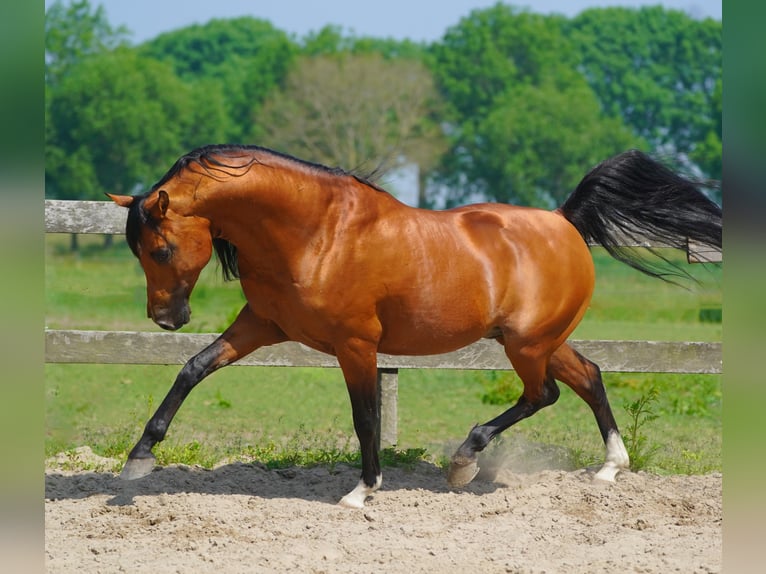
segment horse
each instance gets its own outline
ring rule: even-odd
[[[558,381],[570,386],[592,409],[605,446],[605,461],[593,478],[613,483],[618,472],[629,468],[629,457],[608,401],[599,367],[572,348],[566,340],[586,313],[595,284],[594,266],[588,242],[604,246],[611,255],[645,273],[668,281],[682,269],[666,268],[652,256],[621,247],[627,238],[652,236],[670,247],[685,248],[689,239],[720,249],[722,241],[722,209],[705,195],[700,186],[636,149],[607,159],[589,171],[568,198],[554,210],[482,202],[438,211],[407,206],[376,184],[350,172],[313,163],[258,146],[215,145],[198,148],[180,158],[148,192],[137,196],[108,195],[117,205],[127,208],[126,239],[146,275],[147,316],[163,329],[176,331],[190,320],[189,298],[201,271],[215,251],[226,279],[238,279],[247,301],[234,321],[215,341],[188,360],[127,458],[120,477],[130,480],[147,475],[155,465],[152,447],[164,439],[170,424],[189,392],[208,375],[266,345],[292,340],[337,358],[348,392],[363,465],[359,482],[338,504],[360,509],[383,482],[378,450],[377,354],[429,355],[450,352],[486,337],[498,341],[524,385],[522,394],[511,408],[484,424],[474,426],[451,459],[446,481],[456,489],[467,484],[478,474],[478,454],[501,432],[558,400]]]

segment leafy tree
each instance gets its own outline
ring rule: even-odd
[[[61,148],[57,139],[57,129],[50,111],[56,88],[69,71],[87,58],[106,53],[119,46],[126,46],[129,33],[124,27],[113,28],[107,20],[102,6],[92,7],[89,0],[75,0],[66,5],[61,0],[57,0],[45,11],[45,106],[46,120],[45,124],[46,146],[46,183],[50,184],[58,178],[52,174],[57,168],[60,172],[59,180],[70,182],[59,186],[59,195],[68,196],[63,189],[68,186],[75,190],[82,190],[87,196],[92,176],[92,169],[86,151]],[[46,193],[56,195],[55,191],[46,188]]]
[[[710,178],[721,181],[722,175],[722,80],[718,79],[711,102],[712,108],[710,113],[713,120],[711,128],[703,140],[697,143],[690,157]],[[721,197],[717,197],[719,202]]]
[[[218,89],[225,98],[225,109],[230,119],[223,137],[228,141],[248,141],[252,136],[253,120],[263,99],[283,80],[298,49],[284,32],[276,29],[268,22],[248,17],[225,19],[214,19],[204,25],[195,25],[163,34],[141,46],[141,54],[169,63],[177,75],[187,82],[204,81],[209,88],[218,85]]]
[[[478,137],[466,141],[470,154],[472,179],[446,196],[450,204],[460,202],[469,194],[495,201],[552,208],[560,204],[573,190],[589,168],[616,152],[641,145],[620,120],[602,117],[598,102],[585,82],[572,81],[561,89],[548,80],[540,85],[522,84],[510,90],[496,102],[489,114],[477,124]]]
[[[561,31],[562,17],[535,14],[502,4],[475,11],[448,30],[442,42],[434,46],[434,72],[450,105],[449,128],[452,146],[441,167],[439,180],[446,188],[442,198],[448,205],[481,198],[518,203],[547,206],[569,192],[590,166],[630,144],[640,144],[618,121],[602,113],[595,95],[576,70],[578,56]]]
[[[54,94],[63,78],[75,67],[87,58],[106,53],[119,46],[127,46],[129,33],[125,27],[113,28],[107,21],[103,7],[92,7],[88,0],[74,0],[67,5],[57,0],[45,11],[45,119],[46,195],[78,197],[82,194],[93,194],[94,170],[88,151],[84,148],[73,150],[62,147],[57,139],[57,129],[51,111]],[[71,244],[73,250],[77,250],[77,235],[72,233]],[[111,242],[111,236],[105,236],[106,245]],[[70,192],[66,190],[80,190],[80,192]]]
[[[45,65],[46,87],[55,85],[68,68],[76,64],[86,57],[108,51],[120,46],[127,46],[129,31],[124,27],[113,28],[106,18],[103,6],[92,7],[89,0],[75,0],[66,5],[61,0],[57,0],[45,11]]]
[[[191,143],[190,134],[199,139],[215,136],[216,122],[208,122],[206,131],[201,129],[194,114],[190,113],[199,97],[192,88],[177,78],[167,64],[138,56],[133,50],[121,48],[114,51],[85,59],[70,70],[53,93],[50,103],[50,145],[46,160],[46,191],[50,197],[72,199],[101,199],[103,192],[128,193],[153,183]]]
[[[340,26],[328,25],[318,31],[307,34],[301,41],[301,54],[312,56],[348,54],[358,55],[376,53],[387,59],[411,59],[422,60],[428,56],[427,44],[406,40],[398,40],[387,38],[357,37],[352,34],[346,34]]]
[[[381,171],[408,162],[416,162],[423,173],[427,173],[444,149],[441,131],[432,119],[439,104],[431,74],[419,61],[411,59],[386,60],[378,53],[311,57],[302,57],[288,76],[283,89],[274,93],[262,109],[262,127],[265,144],[317,162],[356,170]]]
[[[562,24],[582,58],[581,68],[607,114],[618,115],[655,149],[688,154],[694,152],[696,146],[704,142],[720,123],[720,107],[715,111],[716,87],[722,76],[722,24],[712,19],[696,20],[682,12],[656,6],[637,9],[621,8],[590,9]],[[708,170],[716,170],[709,157],[705,162]]]
[[[457,117],[463,119],[484,117],[491,109],[496,98],[503,96],[510,87],[520,82],[536,84],[546,75],[554,74],[558,70],[572,70],[578,60],[560,31],[557,17],[544,16],[499,3],[493,7],[474,11],[456,25],[448,29],[442,41],[433,46],[435,61],[434,72]]]

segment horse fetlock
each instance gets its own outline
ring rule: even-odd
[[[605,461],[613,464],[617,467],[623,469],[629,468],[630,461],[628,453],[620,434],[617,430],[610,430],[605,441],[605,451],[606,449]]]
[[[490,427],[477,425],[472,428],[464,444],[458,449],[458,453],[468,457],[475,456],[475,453],[483,451],[488,445],[494,436]]]
[[[605,482],[615,482],[616,475],[622,470],[628,470],[630,462],[628,454],[623,441],[618,431],[612,429],[608,434],[605,444],[606,450],[605,462],[601,469],[593,476],[597,480]]]
[[[169,427],[169,422],[162,418],[155,417],[150,419],[145,428],[144,435],[137,448],[141,445],[141,443],[147,440],[153,445],[164,440]],[[144,450],[149,450],[149,454],[152,454],[148,448]]]

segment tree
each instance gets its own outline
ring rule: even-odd
[[[206,122],[207,129],[201,129],[198,115],[189,112],[199,109],[193,104],[200,99],[193,89],[176,77],[168,65],[138,55],[131,49],[121,48],[114,51],[85,59],[69,71],[52,94],[50,104],[50,145],[46,159],[46,190],[49,196],[70,199],[101,199],[104,192],[129,193],[148,186],[160,177],[190,144],[190,136],[206,140],[215,136],[219,118]]]
[[[641,147],[638,141],[618,119],[603,118],[598,103],[583,79],[579,84],[575,81],[561,89],[549,81],[537,86],[525,84],[511,90],[496,102],[491,111],[477,126],[478,137],[471,140],[472,179],[456,190],[456,196],[447,195],[448,203],[463,201],[468,194],[494,201],[551,208],[556,207],[569,195],[589,169],[607,157],[631,147]]]
[[[693,161],[711,178],[720,181],[722,177],[722,80],[718,79],[711,102],[712,109],[710,113],[713,123],[704,140],[696,144],[690,156]],[[720,202],[720,194],[715,198]]]
[[[722,76],[722,24],[712,19],[696,20],[681,12],[656,6],[637,9],[619,8],[591,9],[562,24],[582,59],[580,67],[607,114],[620,116],[635,132],[657,150],[687,154],[693,153],[696,146],[703,144],[720,121],[720,107],[717,113],[713,102],[718,84]],[[713,165],[707,160],[708,170]]]
[[[50,109],[59,84],[77,65],[91,57],[106,53],[119,46],[127,46],[128,31],[125,27],[114,28],[108,23],[102,6],[93,8],[88,0],[75,0],[66,5],[60,0],[56,0],[45,12],[45,100],[46,194],[65,197],[71,194],[66,189],[78,190],[73,197],[78,197],[77,193],[91,195],[92,169],[87,151],[62,148],[57,133],[62,130],[55,123]]]
[[[454,111],[459,118],[484,117],[489,112],[496,98],[503,96],[511,86],[519,82],[538,83],[544,75],[559,69],[572,70],[577,62],[576,57],[560,31],[557,18],[537,14],[499,3],[491,8],[473,11],[456,25],[448,29],[442,41],[433,46],[435,61],[434,72]]]
[[[106,18],[103,6],[92,7],[89,0],[76,0],[65,6],[61,0],[57,0],[45,11],[45,66],[46,86],[54,86],[67,69],[89,56],[106,52],[120,46],[127,46],[129,31],[124,27],[113,28]]]
[[[283,89],[274,93],[261,110],[260,128],[268,145],[320,163],[354,170],[381,171],[409,162],[418,163],[421,173],[426,174],[434,164],[444,148],[440,129],[432,119],[440,103],[430,73],[419,61],[411,59],[386,60],[377,52],[357,55],[347,54],[301,58],[286,79]]]
[[[439,180],[445,189],[444,200],[449,205],[480,198],[547,207],[570,192],[588,168],[630,144],[639,145],[640,141],[622,127],[620,121],[602,113],[595,95],[575,68],[579,58],[561,31],[561,17],[542,16],[501,4],[488,9],[475,11],[448,30],[442,43],[434,45],[434,71],[450,105],[449,126],[452,147],[439,171]]]
[[[245,142],[253,138],[253,115],[270,92],[277,87],[284,78],[298,49],[285,32],[275,29],[269,22],[247,17],[226,20],[214,19],[204,25],[195,25],[160,35],[140,47],[141,54],[170,64],[175,73],[186,82],[204,81],[209,88],[216,86],[224,98],[224,105],[229,119],[223,138],[230,142]]]
[[[405,39],[399,40],[388,38],[358,37],[352,34],[346,34],[341,27],[333,25],[326,25],[318,31],[307,34],[301,41],[301,54],[307,56],[330,56],[342,54],[351,54],[355,55],[368,54],[378,54],[387,60],[398,59],[412,59],[421,61],[428,56],[428,49],[426,44]]]
[[[94,181],[93,167],[87,149],[72,150],[61,147],[57,139],[57,127],[54,122],[51,107],[58,86],[71,70],[88,58],[105,53],[114,48],[128,45],[129,31],[124,27],[113,28],[107,20],[102,6],[93,8],[88,0],[75,0],[65,6],[60,0],[56,0],[45,12],[45,145],[46,167],[46,195],[56,195],[57,191],[65,197],[70,193],[67,189],[78,190],[85,194],[93,194],[92,185]],[[71,244],[73,250],[77,250],[77,235],[72,233]],[[112,236],[106,235],[105,244],[111,243]]]

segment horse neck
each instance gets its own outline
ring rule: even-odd
[[[278,165],[260,166],[256,165],[245,175],[224,180],[207,182],[203,190],[197,192],[196,209],[198,214],[210,220],[212,232],[236,244],[248,242],[266,250],[279,250],[280,245],[286,241],[294,244],[296,235],[307,239],[318,233],[326,233],[328,228],[344,224],[344,218],[350,217],[361,203],[366,204],[366,209],[375,211],[373,194],[369,188],[352,177],[319,172],[314,174],[306,170],[284,168]]]

